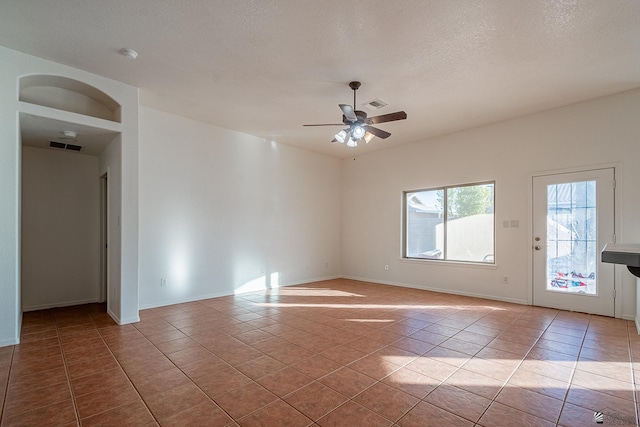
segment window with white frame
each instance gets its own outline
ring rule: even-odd
[[[493,264],[495,249],[494,192],[495,182],[477,183],[404,192],[404,257],[410,259],[423,259]]]

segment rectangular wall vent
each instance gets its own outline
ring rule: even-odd
[[[51,148],[64,149],[74,151],[78,151],[78,152],[82,150],[83,146],[74,144],[70,144],[57,141],[49,141],[49,145]]]

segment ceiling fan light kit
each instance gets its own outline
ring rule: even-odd
[[[358,140],[365,136],[365,131],[364,127],[356,124],[356,125],[353,126],[352,131],[352,137]]]
[[[303,125],[306,126],[347,126],[347,128],[342,130],[336,134],[331,142],[336,142],[345,144],[349,147],[356,147],[359,140],[368,143],[376,136],[382,139],[387,138],[392,134],[370,125],[399,120],[403,120],[407,118],[407,114],[403,111],[368,118],[366,112],[359,110],[355,110],[356,102],[356,92],[362,84],[357,81],[351,81],[348,86],[353,90],[354,97],[353,106],[346,104],[338,104],[343,113],[342,119],[343,123],[339,124],[321,124]]]

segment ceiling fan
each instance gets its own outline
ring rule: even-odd
[[[350,147],[356,147],[359,141],[363,140],[367,143],[372,140],[375,136],[384,139],[388,138],[391,134],[385,131],[372,126],[371,125],[406,119],[408,115],[403,111],[396,112],[368,118],[366,112],[359,110],[355,110],[356,102],[356,92],[362,84],[357,81],[351,81],[348,86],[353,90],[354,98],[353,107],[346,104],[338,104],[343,113],[342,119],[343,123],[325,124],[309,124],[303,126],[347,126],[347,128],[337,133],[331,142],[345,143]]]

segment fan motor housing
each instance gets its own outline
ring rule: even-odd
[[[366,123],[365,122],[367,118],[367,113],[363,111],[359,110],[354,110],[354,112],[357,118],[357,122],[364,123]],[[344,114],[342,116],[342,120],[345,125],[350,125],[352,122],[348,120]]]

